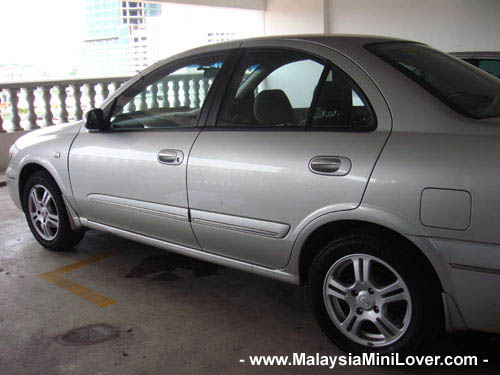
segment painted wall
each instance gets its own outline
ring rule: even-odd
[[[467,51],[490,50],[500,51],[500,1],[496,0],[330,0],[329,7],[329,33],[353,33],[386,35],[415,40],[429,44],[433,47],[447,51]]]
[[[267,7],[264,13],[265,33],[267,35],[299,34],[318,33],[325,33],[325,25],[324,18],[329,14],[324,12],[325,0],[267,0]]]
[[[27,133],[27,131],[16,131],[18,132],[4,133],[0,133],[0,172],[5,170],[8,166],[9,162],[8,157],[9,150],[12,145],[18,138]]]

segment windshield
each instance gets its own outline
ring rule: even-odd
[[[370,44],[366,48],[370,51],[398,69],[457,112],[468,117],[479,119],[500,116],[500,79],[479,71],[470,65],[447,54],[433,49],[427,46],[415,43],[402,42]]]

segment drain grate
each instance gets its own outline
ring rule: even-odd
[[[79,346],[80,345],[90,345],[100,343],[118,338],[120,336],[120,332],[118,328],[104,323],[102,324],[93,324],[73,329],[57,337],[56,341],[63,345]]]

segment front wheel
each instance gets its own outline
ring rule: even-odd
[[[43,246],[48,249],[58,251],[68,250],[81,241],[84,235],[84,231],[73,231],[70,224],[61,192],[51,176],[46,171],[41,171],[34,174],[28,179],[23,192],[23,207],[28,224],[32,233],[37,241]]]
[[[312,263],[309,273],[309,297],[312,310],[320,326],[328,337],[339,347],[349,353],[377,352],[381,354],[396,353],[407,354],[417,351],[436,333],[440,316],[436,311],[441,312],[439,291],[434,290],[417,262],[413,262],[403,244],[393,242],[380,236],[363,233],[350,233],[333,240],[320,251]]]

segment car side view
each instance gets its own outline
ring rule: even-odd
[[[229,42],[195,49],[157,63],[123,85],[98,108],[89,111],[84,121],[41,129],[23,136],[12,146],[6,175],[10,197],[25,214],[32,233],[41,245],[52,250],[63,251],[79,243],[86,229],[95,229],[196,258],[307,287],[312,311],[323,332],[345,352],[414,353],[440,332],[475,330],[500,334],[500,176],[496,162],[500,159],[500,80],[459,59],[420,43],[375,36],[285,36]]]

